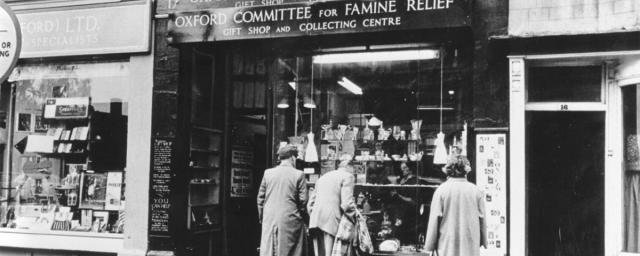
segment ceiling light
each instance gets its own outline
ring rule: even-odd
[[[454,90],[450,90],[448,91],[449,95],[454,95],[455,93],[455,91]]]
[[[309,96],[305,96],[303,100],[303,105],[305,108],[314,109],[316,108],[316,105],[314,101]]]
[[[284,98],[277,104],[277,108],[284,109],[290,108],[289,107],[288,100],[285,98]]]
[[[321,64],[338,63],[370,62],[381,61],[390,61],[413,60],[418,60],[435,59],[439,58],[439,51],[431,49],[421,49],[417,50],[410,50],[388,51],[361,52],[326,54],[313,56],[313,63]]]
[[[339,86],[340,85],[354,94],[358,95],[362,95],[363,93],[362,89],[357,85],[345,77],[343,77],[341,81],[338,81]]]

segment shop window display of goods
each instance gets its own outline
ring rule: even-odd
[[[299,150],[298,168],[304,170],[311,193],[316,181],[326,172],[336,169],[340,160],[347,156],[353,160],[355,181],[354,197],[366,223],[376,252],[397,252],[416,253],[423,247],[431,199],[435,190],[446,178],[441,169],[451,153],[467,155],[467,125],[463,117],[466,106],[465,95],[470,89],[465,86],[469,78],[463,71],[468,63],[454,59],[453,49],[407,48],[387,50],[334,53],[329,51],[291,58],[276,58],[273,70],[278,78],[274,85],[276,107],[274,111],[274,150],[283,145],[296,145]]]
[[[90,64],[61,64],[59,68],[46,66],[21,67],[23,77],[17,77],[15,96],[15,122],[10,122],[8,142],[13,143],[4,150],[5,157],[12,160],[11,168],[1,172],[4,183],[10,185],[0,196],[0,231],[9,229],[35,233],[68,232],[123,233],[125,219],[124,170],[126,151],[126,109],[121,102],[105,102],[102,97],[93,98],[91,87],[107,83],[110,79],[99,77],[80,81],[69,74],[63,79],[59,73],[69,69],[63,67],[74,66],[91,69]],[[109,70],[124,70],[121,63],[108,63],[103,65]],[[113,79],[120,79],[123,74],[111,74]],[[48,79],[47,74],[57,78]],[[40,74],[40,78],[35,78],[35,74]],[[33,94],[37,88],[38,94]]]

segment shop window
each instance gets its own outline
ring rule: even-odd
[[[599,102],[603,101],[602,94],[602,66],[553,66],[551,67],[546,66],[542,67],[531,67],[529,71],[528,102]]]
[[[3,92],[14,91],[13,97],[2,96],[2,108],[7,114],[3,153],[3,168],[0,173],[3,186],[0,196],[0,229],[16,229],[38,232],[60,231],[104,233],[122,233],[124,221],[124,175],[127,147],[127,124],[129,93],[129,66],[127,61],[103,61],[99,62],[71,62],[47,64],[27,64],[17,67],[11,77],[12,84],[4,83]]]
[[[638,105],[640,101],[638,101],[640,87],[633,85],[622,88],[623,102],[624,146],[624,165],[625,169],[624,182],[624,245],[623,250],[627,252],[640,253],[640,148],[640,141],[638,137],[640,133],[640,125],[638,115]]]
[[[429,206],[434,190],[445,179],[435,150],[440,131],[444,152],[466,153],[466,127],[463,119],[464,107],[470,101],[464,101],[470,82],[464,72],[464,65],[453,62],[454,54],[441,49],[420,48],[402,49],[390,48],[373,51],[338,52],[328,49],[310,54],[290,57],[278,57],[273,62],[271,85],[273,89],[273,157],[280,144],[296,144],[301,152],[297,168],[304,169],[308,184],[311,188],[321,175],[336,168],[340,156],[348,155],[354,158],[356,182],[355,197],[361,210],[368,217],[370,232],[377,251],[381,242],[393,238],[400,239],[400,251],[414,251],[423,245]]]

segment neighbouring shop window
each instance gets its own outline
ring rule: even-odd
[[[129,97],[129,63],[125,61],[73,62],[24,64],[15,69],[10,79],[15,92],[13,98],[3,97],[2,107],[7,113],[7,133],[3,155],[3,167],[0,173],[3,189],[0,198],[0,229],[17,229],[38,232],[59,231],[105,233],[123,233],[125,196],[124,195],[128,107]],[[3,92],[11,90],[3,87]]]
[[[529,87],[527,91],[528,102],[600,102],[603,100],[602,95],[602,67],[598,65],[592,66],[557,66],[531,67],[529,70]]]
[[[355,161],[356,188],[354,197],[359,208],[367,218],[370,233],[376,250],[395,249],[386,247],[398,240],[396,251],[410,252],[422,248],[432,194],[445,177],[441,170],[448,153],[455,152],[467,154],[466,124],[463,115],[465,106],[472,103],[464,98],[471,83],[465,71],[468,63],[455,59],[454,49],[382,47],[373,50],[338,52],[328,49],[304,55],[274,58],[271,85],[273,89],[273,156],[280,145],[291,144],[298,145],[300,158],[297,168],[303,169],[311,188],[321,175],[336,168],[338,160],[342,155],[350,155]]]
[[[624,242],[624,251],[629,252],[640,253],[640,148],[640,141],[638,137],[640,133],[640,125],[638,115],[639,94],[638,91],[640,88],[637,84],[631,86],[627,86],[622,89],[623,101],[624,146],[624,165],[625,169],[624,182]]]

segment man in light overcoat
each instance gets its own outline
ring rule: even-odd
[[[262,228],[260,250],[260,256],[302,256],[306,245],[306,235],[303,217],[306,213],[305,207],[308,199],[306,181],[303,172],[295,168],[295,163],[298,152],[296,146],[283,146],[278,151],[278,157],[281,162],[278,166],[265,171],[259,190],[257,199],[257,203],[259,218],[262,224]]]
[[[349,156],[343,156],[338,169],[327,173],[320,177],[316,183],[315,191],[312,195],[308,205],[310,216],[310,220],[309,227],[313,237],[314,248],[316,256],[327,256],[331,255],[334,241],[342,215],[344,214],[353,215],[355,208],[355,204],[353,195],[354,191],[354,181],[353,168],[351,165],[351,160]]]

